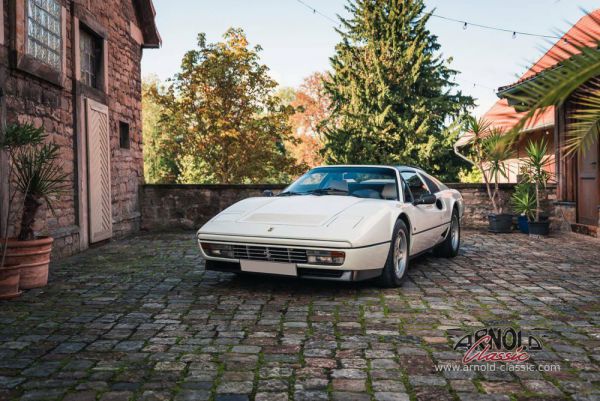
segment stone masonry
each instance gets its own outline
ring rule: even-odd
[[[599,311],[600,249],[593,239],[569,233],[536,241],[523,234],[496,235],[464,230],[460,254],[452,260],[425,255],[412,261],[406,283],[399,289],[382,289],[372,282],[341,283],[206,272],[192,232],[147,234],[117,241],[53,263],[48,287],[30,291],[13,301],[0,301],[0,400],[127,401],[131,400],[262,401],[592,401],[600,399]],[[485,327],[511,327],[536,336],[543,344],[522,366],[532,370],[502,370],[502,363],[477,364],[469,370],[461,368],[462,351],[454,351],[454,344],[463,336]]]
[[[81,120],[82,98],[90,98],[108,105],[111,167],[113,233],[117,237],[138,230],[140,218],[138,186],[143,182],[143,170],[141,124],[141,75],[140,64],[145,37],[141,30],[147,30],[148,20],[142,16],[152,12],[149,0],[59,1],[63,9],[62,27],[64,56],[62,75],[58,79],[43,66],[32,66],[18,61],[22,56],[14,42],[23,40],[27,2],[22,0],[0,0],[0,31],[0,89],[3,95],[0,124],[27,123],[44,128],[50,140],[60,145],[63,168],[69,173],[68,190],[58,196],[54,203],[55,215],[48,210],[41,210],[36,229],[40,234],[51,234],[55,239],[54,247],[56,255],[68,255],[80,251],[80,229],[78,195],[78,184],[83,178],[78,170],[77,135],[85,124]],[[98,89],[87,86],[77,79],[75,60],[79,58],[79,49],[74,49],[74,39],[83,25],[103,37],[106,53],[102,73],[103,87]],[[121,148],[119,140],[119,122],[129,123],[130,149]],[[13,218],[9,226],[12,235],[18,228],[18,219]]]
[[[146,230],[162,230],[189,229],[198,228],[216,214],[237,201],[252,196],[261,196],[264,190],[269,189],[276,193],[285,187],[285,185],[143,185],[141,189],[142,228]],[[493,211],[484,184],[447,184],[461,192],[465,203],[465,211],[462,222],[463,226],[472,227],[481,227],[487,225],[487,215]],[[554,188],[549,188],[544,197],[543,207],[555,221],[554,228],[559,229],[561,225],[562,215],[555,212],[553,202],[555,198]],[[514,184],[500,184],[502,202],[505,212],[511,212],[510,203],[510,197],[514,190]]]

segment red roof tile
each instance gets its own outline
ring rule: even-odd
[[[531,78],[549,68],[553,67],[578,52],[577,48],[588,46],[595,46],[600,36],[600,8],[583,17],[567,32],[535,63],[522,75],[518,81],[500,89],[505,89]],[[491,122],[493,126],[507,130],[515,126],[518,122],[525,114],[517,112],[513,107],[509,106],[506,99],[501,99],[494,104],[482,117]],[[554,124],[554,108],[552,107],[538,114],[527,123],[524,129],[529,130]]]

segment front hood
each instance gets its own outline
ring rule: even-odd
[[[248,198],[235,204],[221,212],[202,227],[199,231],[200,236],[211,235],[261,238],[266,239],[299,239],[317,241],[338,241],[352,244],[385,241],[390,239],[371,238],[372,230],[388,213],[387,201],[365,199],[348,196],[324,195],[325,196],[305,195],[304,196]]]
[[[321,226],[325,225],[333,218],[340,213],[363,200],[355,197],[341,196],[321,196],[307,195],[305,196],[279,197],[275,198],[264,204],[249,204],[248,209],[237,221],[241,223],[260,223],[272,225],[315,226]]]

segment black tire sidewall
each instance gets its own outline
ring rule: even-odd
[[[405,224],[402,220],[398,220],[395,224],[387,259],[386,264],[383,270],[381,279],[384,286],[390,287],[399,286],[404,280],[406,278],[409,267],[410,243],[409,231]],[[395,273],[394,250],[394,245],[400,230],[404,231],[405,236],[407,243],[407,261],[404,275],[400,278],[397,277]]]

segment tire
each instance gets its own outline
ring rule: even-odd
[[[435,247],[433,251],[434,255],[440,257],[452,258],[458,255],[460,247],[460,237],[461,233],[460,224],[460,220],[458,216],[458,213],[455,209],[452,214],[451,222],[448,233],[444,241]]]
[[[400,286],[406,277],[409,265],[409,232],[405,224],[402,220],[398,220],[395,224],[394,229],[394,233],[390,244],[390,248],[386,262],[379,280],[380,284],[384,287],[391,288]]]

